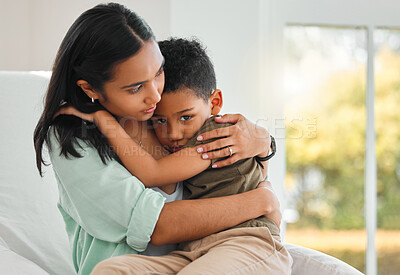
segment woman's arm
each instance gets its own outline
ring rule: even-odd
[[[65,114],[77,116],[85,120],[95,123],[101,132],[105,135],[113,149],[119,157],[129,172],[136,177],[147,187],[162,186],[182,181],[196,175],[209,167],[211,160],[206,160],[201,158],[196,151],[196,148],[186,148],[157,160],[128,135],[122,127],[109,112],[102,110],[89,114],[82,113],[71,106],[61,108],[55,116],[61,114]]]
[[[239,114],[227,114],[221,117],[216,117],[215,121],[219,123],[234,123],[234,125],[228,127],[220,128],[201,134],[197,139],[207,140],[215,138],[219,138],[217,140],[197,147],[203,155],[206,153],[209,159],[213,159],[225,157],[230,157],[224,160],[214,163],[217,167],[226,166],[236,162],[239,160],[255,156],[264,157],[268,155],[271,143],[271,139],[267,130],[251,122],[243,116]],[[268,165],[268,161],[262,162],[264,168],[261,167],[264,179],[267,175]],[[232,151],[232,156],[230,156],[230,152],[228,148],[221,150],[216,149],[227,147],[228,145]]]
[[[273,192],[270,182],[261,182],[258,188],[247,192],[235,195],[208,199],[186,200],[166,203],[161,212],[153,233],[151,237],[151,243],[158,245],[162,245],[170,243],[177,243],[201,238],[220,231],[234,226],[245,221],[265,215],[276,223],[279,228],[281,218],[278,199]]]
[[[176,202],[164,204],[165,198],[159,193],[146,187],[116,160],[110,160],[104,165],[95,148],[78,139],[75,148],[82,157],[76,158],[67,158],[60,154],[59,141],[54,134],[50,134],[50,141],[53,149],[49,153],[60,191],[60,205],[67,215],[93,237],[105,241],[115,243],[125,242],[133,249],[139,252],[144,250],[150,241],[156,244],[172,243],[191,240],[229,228],[244,221],[266,214],[269,218],[273,219],[272,213],[279,211],[279,204],[273,193],[268,189],[263,188],[265,183],[260,184],[258,189],[237,195],[225,197]]]

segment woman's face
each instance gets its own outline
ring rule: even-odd
[[[99,102],[110,112],[118,117],[129,117],[141,121],[147,120],[151,118],[158,102],[160,101],[164,85],[164,73],[163,68],[164,60],[157,43],[151,40],[144,43],[142,47],[136,54],[125,61],[115,66],[113,79],[105,83],[104,90],[107,100],[99,93]]]

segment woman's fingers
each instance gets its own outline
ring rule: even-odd
[[[240,160],[239,156],[236,154],[235,154],[230,157],[224,160],[216,162],[211,166],[214,168],[219,168],[230,165]]]
[[[233,123],[234,125],[228,127],[218,128],[202,134],[197,137],[199,141],[203,140],[207,140],[215,138],[219,138],[233,135],[237,133],[238,131],[239,126],[238,122],[245,120],[245,118],[240,114],[227,114],[220,117],[216,117],[215,120],[218,123]]]
[[[216,122],[221,123],[232,123],[236,124],[239,120],[243,120],[245,118],[240,114],[224,114],[226,115],[216,117],[215,120]]]
[[[263,154],[264,155],[268,153],[270,142],[269,134],[267,130],[252,123],[243,116],[239,114],[228,114],[221,117],[216,117],[215,122],[225,122],[234,123],[234,125],[216,129],[204,133],[198,136],[196,140],[203,141],[213,139],[218,139],[209,143],[197,146],[197,152],[203,154],[207,153],[208,159],[214,159],[218,157],[224,157],[228,156],[226,149],[225,151],[225,155],[222,156],[223,152],[209,152],[211,151],[220,149],[229,146],[235,149],[230,158],[226,160],[217,163],[218,166],[222,167],[233,163],[241,159],[252,157]]]
[[[208,132],[206,132],[202,134],[197,137],[197,140],[201,141],[205,140],[209,140],[209,139],[225,137],[230,136],[236,133],[237,130],[235,125],[232,125],[232,126],[220,128],[215,129]]]
[[[222,138],[206,144],[204,144],[197,146],[197,152],[202,153],[210,152],[211,153],[210,151],[214,150],[218,150],[228,146],[233,145],[231,140],[228,138]]]
[[[234,155],[235,154],[235,150],[234,146],[222,146],[222,149],[216,151],[208,152],[202,154],[202,158],[205,159],[213,159],[226,157],[230,157]]]

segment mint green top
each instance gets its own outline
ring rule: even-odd
[[[59,144],[54,135],[52,127],[49,129],[52,150],[49,154],[58,185],[59,191],[59,198],[58,207],[64,219],[71,247],[74,267],[78,274],[89,274],[97,263],[107,258],[127,254],[137,254],[145,250],[152,234],[165,200],[161,194],[151,189],[147,189],[137,178],[133,176],[120,164],[114,160],[108,161],[105,166],[100,158],[96,149],[79,140],[80,148],[76,146],[77,151],[84,157],[80,158],[70,157],[70,160],[60,155],[60,149]]]

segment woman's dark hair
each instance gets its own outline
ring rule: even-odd
[[[97,91],[103,94],[106,99],[103,89],[105,82],[113,79],[113,70],[115,66],[137,53],[145,42],[155,38],[150,27],[134,12],[119,4],[111,3],[98,5],[82,14],[73,24],[68,31],[60,46],[53,66],[53,70],[45,99],[44,110],[34,132],[34,143],[36,154],[36,165],[42,177],[42,164],[47,165],[43,160],[42,149],[45,141],[50,151],[52,149],[49,140],[49,132],[52,128],[61,148],[61,154],[67,158],[72,157],[82,157],[73,146],[78,145],[78,138],[97,149],[99,155],[103,163],[113,158],[119,160],[115,153],[111,148],[107,140],[93,124],[84,122],[78,117],[62,115],[53,120],[53,117],[63,102],[73,106],[78,110],[85,113],[90,113],[103,108],[99,103],[93,104],[89,98],[76,83],[79,79],[86,80]]]

